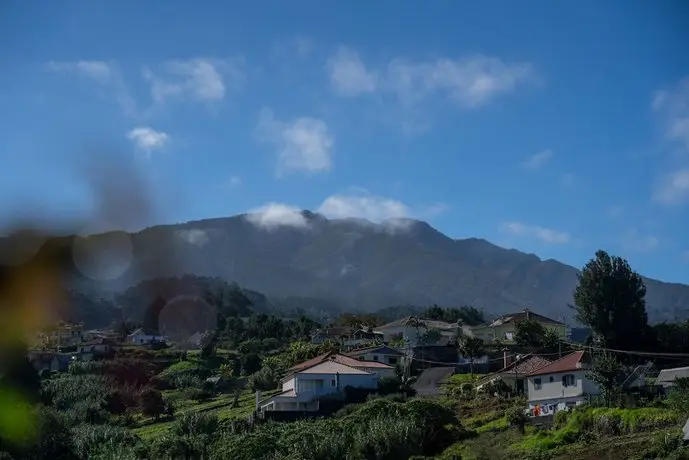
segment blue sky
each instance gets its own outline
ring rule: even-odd
[[[260,223],[300,225],[292,209],[307,208],[333,217],[356,216],[376,221],[397,217],[422,218],[453,238],[482,237],[496,243],[580,266],[600,247],[625,257],[643,274],[671,281],[689,282],[689,38],[689,6],[684,1],[528,2],[395,2],[346,2],[337,7],[319,1],[167,2],[4,2],[0,12],[0,108],[0,157],[4,166],[0,190],[0,214],[7,216],[26,206],[50,216],[81,214],[96,206],[72,160],[81,155],[100,165],[112,160],[131,163],[145,178],[157,204],[156,222],[177,222],[261,210]],[[125,185],[128,173],[112,172]]]

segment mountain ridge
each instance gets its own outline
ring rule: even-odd
[[[321,299],[350,311],[372,311],[392,305],[450,306],[471,305],[494,314],[501,314],[528,306],[548,316],[573,320],[573,313],[570,307],[578,269],[553,259],[542,260],[536,255],[502,247],[482,238],[453,239],[439,231],[426,222],[412,219],[391,219],[377,224],[363,219],[328,219],[317,213],[304,211],[286,217],[285,225],[279,225],[281,216],[240,215],[153,226],[129,234],[134,254],[132,263],[118,280],[97,282],[101,288],[111,291],[122,291],[146,279],[179,276],[190,273],[200,276],[218,277],[266,295],[270,299],[300,298]],[[645,278],[648,289],[647,301],[650,320],[657,322],[688,317],[684,307],[689,304],[689,286]],[[94,242],[107,246],[111,234],[93,235]]]

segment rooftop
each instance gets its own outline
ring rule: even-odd
[[[401,356],[405,354],[397,350],[386,345],[380,345],[352,350],[344,354],[347,356],[358,357],[363,355],[369,353],[377,351],[381,354],[390,355]]]
[[[525,320],[536,320],[540,322],[555,325],[560,325],[564,326],[564,323],[552,319],[536,313],[527,308],[521,311],[504,315],[494,320],[487,325],[490,327],[496,327],[507,323]]]
[[[371,373],[351,366],[340,363],[333,359],[334,360],[326,360],[321,363],[317,364],[306,369],[302,369],[297,373],[304,374],[337,374],[360,375],[370,375]]]
[[[379,326],[373,329],[375,330],[396,327],[402,327],[406,326],[410,322],[416,320],[423,324],[426,328],[445,329],[453,329],[461,326],[457,323],[449,323],[442,321],[425,319],[421,318],[417,318],[409,316]]]
[[[497,373],[506,374],[510,374],[518,376],[522,376],[530,374],[552,363],[554,361],[537,355],[527,355],[527,356],[519,360],[513,362],[499,371]]]
[[[582,369],[582,364],[585,357],[585,351],[578,351],[567,355],[544,366],[530,373],[529,376],[533,376],[575,371]]]
[[[656,385],[666,384],[674,382],[678,378],[685,378],[689,377],[689,367],[681,367],[679,368],[674,368],[661,370],[655,382]]]

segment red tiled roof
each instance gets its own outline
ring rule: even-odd
[[[313,366],[319,364],[325,360],[329,356],[333,353],[329,352],[306,361],[295,365],[288,369],[289,372],[296,372]]]
[[[499,371],[497,373],[506,374],[515,374],[518,376],[522,376],[530,374],[552,363],[554,361],[537,355],[531,355],[510,364]]]
[[[581,364],[584,358],[585,351],[577,351],[561,358],[553,362],[530,373],[531,376],[567,372],[573,371],[581,369]]]
[[[330,359],[344,365],[352,367],[363,368],[391,368],[393,367],[383,363],[372,361],[363,361],[352,358],[348,356],[330,352],[331,353],[326,353],[296,365],[288,369],[288,374],[297,373],[324,362]]]

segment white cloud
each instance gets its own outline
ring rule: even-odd
[[[638,231],[634,229],[622,235],[621,242],[624,248],[629,251],[640,252],[648,252],[658,247],[660,243],[657,237],[650,235],[641,235]]]
[[[270,110],[263,109],[260,114],[259,122],[256,131],[260,140],[273,143],[278,148],[278,175],[288,171],[304,171],[313,173],[327,171],[332,168],[332,149],[334,141],[325,122],[318,119],[307,117],[300,117],[288,122],[277,121]]]
[[[504,223],[503,228],[504,230],[517,236],[535,238],[543,242],[553,244],[561,244],[568,243],[571,239],[568,233],[546,228],[513,221]]]
[[[155,130],[149,127],[142,127],[133,128],[126,136],[129,140],[133,141],[137,148],[138,149],[148,156],[154,150],[158,150],[164,148],[168,143],[170,138],[167,133]]]
[[[670,141],[677,142],[685,151],[689,152],[689,77],[685,77],[672,87],[655,91],[652,95],[652,108],[657,116],[658,116],[663,127],[665,137]]]
[[[526,62],[508,62],[499,58],[479,55],[458,59],[441,58],[433,60],[419,61],[411,61],[399,58],[392,59],[384,66],[378,69],[369,67],[361,60],[357,52],[349,48],[342,47],[327,62],[326,67],[332,85],[336,92],[344,96],[352,96],[364,93],[383,92],[390,93],[404,103],[416,103],[431,95],[438,94],[447,96],[462,107],[473,108],[486,104],[499,95],[511,92],[524,83],[537,81],[538,77],[531,64]]]
[[[539,169],[549,162],[553,155],[553,152],[550,150],[545,150],[529,157],[527,160],[522,163],[522,167],[534,170]]]
[[[392,60],[388,67],[388,83],[401,99],[407,101],[414,101],[434,92],[440,92],[449,95],[457,104],[469,108],[481,106],[500,94],[512,92],[518,85],[536,78],[532,66],[527,63],[508,63],[498,58],[481,56],[455,60],[446,58],[425,62],[409,62],[401,60]]]
[[[289,205],[272,202],[251,211],[245,216],[247,221],[260,228],[271,231],[281,227],[289,227],[301,229],[305,229],[309,227],[309,223],[302,213],[300,209]]]
[[[410,208],[403,203],[399,201],[387,198],[367,195],[334,195],[325,199],[316,212],[318,212],[329,218],[348,218],[352,217],[356,218],[365,219],[375,223],[379,223],[388,219],[405,218],[410,217],[411,212]]]
[[[51,61],[48,65],[50,69],[57,72],[72,73],[87,77],[95,80],[101,83],[107,83],[112,75],[112,70],[110,64],[104,61],[88,60],[81,60],[79,61],[60,61],[62,62]]]
[[[188,230],[181,230],[177,232],[177,236],[184,240],[190,244],[201,247],[209,242],[209,237],[206,231],[199,229],[190,229]]]
[[[684,168],[668,174],[662,178],[657,185],[653,196],[654,200],[660,203],[667,205],[681,204],[689,199],[689,168]]]
[[[435,216],[445,211],[448,207],[441,203],[425,208],[413,208],[395,199],[371,195],[366,189],[353,188],[346,194],[338,194],[327,197],[315,211],[328,219],[358,219],[362,225],[374,225],[379,229],[390,232],[404,231],[418,218],[425,216]],[[270,230],[284,226],[298,228],[310,228],[310,223],[298,207],[286,204],[272,202],[251,211],[246,215],[246,219],[256,226]]]
[[[144,78],[151,83],[151,96],[155,104],[161,104],[171,99],[189,99],[202,102],[216,102],[224,99],[229,84],[224,79],[229,78],[231,87],[236,87],[242,82],[243,75],[238,61],[228,61],[197,58],[186,60],[173,60],[166,63],[163,68],[163,76],[156,74],[149,69],[144,69]]]
[[[377,86],[377,74],[368,71],[356,52],[345,47],[341,47],[335,55],[329,59],[326,65],[330,75],[331,84],[338,93],[344,96],[355,96],[364,93],[370,93],[375,91]]]

